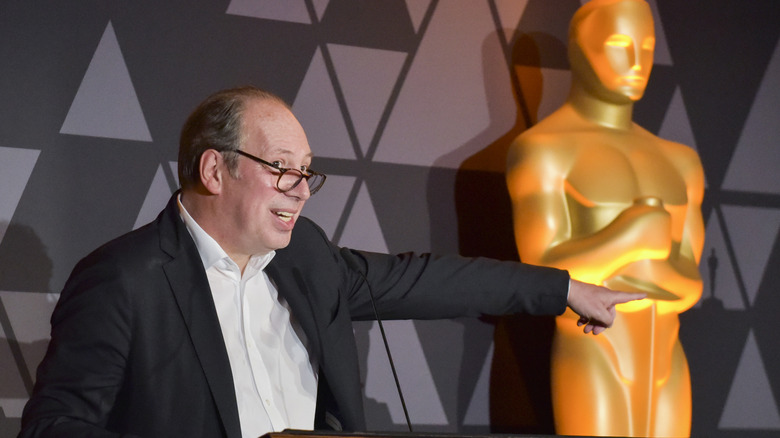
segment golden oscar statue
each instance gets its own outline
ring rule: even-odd
[[[704,187],[704,173],[697,152],[686,146],[659,138],[631,121],[633,104],[643,96],[652,65],[655,40],[651,9],[643,0],[591,0],[575,13],[569,29],[569,57],[572,73],[572,88],[564,105],[514,140],[508,155],[507,182],[513,205],[513,219],[519,255],[524,262],[567,269],[575,279],[621,290],[646,292],[648,299],[617,306],[617,317],[612,328],[597,336],[583,334],[570,320],[578,318],[570,311],[558,317],[552,355],[552,393],[556,433],[569,435],[682,436],[690,435],[691,413],[690,377],[687,360],[678,337],[679,314],[693,306],[701,296],[702,286],[698,266],[705,238],[701,209]]]

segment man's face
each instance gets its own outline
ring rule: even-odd
[[[310,196],[308,184],[304,181],[293,189],[283,193],[277,187],[278,171],[243,156],[238,156],[237,178],[227,176],[225,183],[223,213],[230,223],[226,223],[223,228],[237,253],[249,255],[262,254],[286,247],[289,243],[292,230],[305,202]],[[253,100],[247,103],[243,116],[241,150],[272,163],[278,162],[283,168],[307,169],[311,163],[312,154],[304,131],[291,112],[280,104],[272,101]]]
[[[645,2],[626,1],[603,7],[595,11],[581,23],[577,33],[576,42],[587,60],[598,84],[590,84],[612,95],[624,96],[633,101],[639,100],[645,91],[652,67],[655,42],[653,21],[650,9]]]

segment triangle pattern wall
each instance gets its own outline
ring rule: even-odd
[[[176,188],[177,132],[189,112],[205,95],[217,89],[249,83],[271,89],[291,103],[309,138],[315,157],[312,167],[329,175],[326,185],[303,210],[338,244],[376,251],[468,251],[471,237],[488,252],[513,239],[512,230],[491,217],[491,229],[502,238],[486,242],[467,218],[511,214],[503,191],[503,151],[512,137],[554,110],[566,97],[570,78],[565,53],[566,26],[580,0],[393,0],[369,9],[356,0],[231,1],[218,5],[206,1],[155,8],[145,4],[88,6],[45,0],[8,4],[0,17],[0,164],[0,374],[0,438],[17,436],[21,411],[47,340],[47,318],[74,263],[97,245],[152,220]],[[650,0],[657,32],[656,62],[649,92],[635,108],[635,120],[660,136],[696,148],[704,164],[707,186],[703,208],[707,237],[701,263],[704,298],[681,317],[681,337],[693,372],[694,436],[763,436],[780,431],[780,357],[775,351],[780,339],[775,320],[780,310],[780,243],[780,159],[777,148],[780,89],[780,12],[773,1],[735,2],[716,0],[701,9],[675,0]],[[490,431],[489,381],[494,348],[492,336],[466,323],[389,324],[388,330],[416,425],[426,430],[455,433]],[[375,325],[357,323],[368,425],[375,430],[405,430]],[[536,61],[516,50],[520,41],[531,41],[541,52]],[[479,193],[485,204],[462,201],[467,194]],[[554,433],[547,424],[529,432]]]

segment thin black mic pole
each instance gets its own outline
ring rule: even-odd
[[[363,272],[363,269],[357,261],[355,256],[348,248],[341,248],[340,252],[342,257],[350,268],[358,272],[367,287],[374,314],[378,324],[385,348],[394,379],[409,431],[413,433],[411,422],[400,385],[399,380],[381,319],[377,309],[371,286]]]

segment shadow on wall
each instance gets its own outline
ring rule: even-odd
[[[5,234],[0,236],[0,291],[29,292],[40,292],[45,293],[49,292],[49,284],[52,274],[53,265],[42,242],[33,229],[28,226],[16,224],[9,224],[5,230]]]
[[[513,127],[499,138],[495,138],[495,127],[490,127],[458,149],[479,150],[465,160],[455,174],[453,185],[443,184],[438,166],[432,169],[428,185],[428,200],[451,199],[454,194],[459,254],[466,256],[482,256],[505,260],[518,260],[512,217],[512,207],[506,185],[504,172],[507,152],[513,140],[537,121],[542,89],[540,46],[546,51],[554,51],[558,57],[566,57],[566,45],[550,34],[519,34],[510,43],[512,54],[510,74],[517,116]],[[553,317],[537,317],[520,315],[488,319],[495,327],[490,387],[490,433],[554,434],[550,385],[550,353],[555,322]],[[447,228],[438,225],[448,223],[445,210],[431,206],[431,240],[433,248],[448,246]],[[496,111],[506,111],[493,104],[505,100],[506,87],[486,81],[485,88],[491,121],[503,119]],[[477,352],[487,352],[483,340],[465,337],[463,367],[464,373]],[[458,402],[458,422],[464,418],[474,388],[460,387]],[[500,37],[495,33],[486,38],[483,49],[485,63],[505,57],[486,53],[501,46],[494,41]],[[441,193],[454,185],[454,193]],[[464,377],[460,379],[461,385],[472,380]],[[468,427],[459,424],[459,430],[468,432]],[[496,66],[483,65],[485,71]]]
[[[754,302],[748,310],[728,308],[722,299],[732,293],[728,284],[716,283],[719,269],[730,270],[728,255],[713,251],[702,256],[702,265],[708,264],[709,284],[704,291],[699,305],[681,315],[680,337],[689,360],[693,400],[693,420],[691,436],[734,437],[777,436],[776,412],[780,391],[780,350],[761,346],[779,345],[780,339],[776,320],[780,302],[777,286],[780,281],[780,269],[767,269]],[[780,245],[776,242],[766,266],[780,266]],[[728,425],[735,422],[751,425],[753,430],[745,426],[737,427]],[[755,356],[747,355],[751,351]]]
[[[20,430],[21,422],[19,418],[7,418],[2,408],[0,408],[0,438],[11,438],[16,437]]]
[[[366,423],[371,427],[371,425],[380,425],[387,430],[392,430],[405,431],[401,427],[394,425],[390,411],[386,403],[381,402],[365,395],[365,390],[368,366],[368,354],[370,342],[369,332],[376,322],[360,321],[362,322],[353,322],[353,331],[358,349],[360,353],[358,356],[361,382],[366,419]]]
[[[21,342],[27,337],[25,326],[13,325],[11,321],[26,321],[18,315],[10,315],[11,310],[20,311],[8,307],[9,299],[5,298],[18,293],[48,293],[52,269],[52,264],[41,241],[33,229],[27,226],[14,224],[0,224],[0,229],[5,229],[4,235],[0,237],[0,293],[0,325],[2,337],[0,337],[0,438],[13,438],[19,433],[21,410],[32,389],[36,369],[48,346],[48,339],[29,342]],[[34,308],[26,317],[41,318]],[[48,315],[44,319],[48,324]]]

